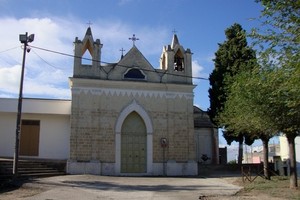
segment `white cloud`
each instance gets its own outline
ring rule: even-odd
[[[193,77],[195,77],[206,78],[204,79],[208,78],[209,75],[208,74],[203,72],[204,71],[204,67],[203,66],[199,64],[197,60],[193,60],[192,63],[192,69]],[[199,79],[195,79],[192,81],[197,82],[199,81]]]
[[[18,19],[10,17],[1,17],[0,22],[1,26],[4,27],[0,33],[1,42],[0,53],[0,97],[17,97],[19,90],[20,73],[23,53],[19,39],[19,34],[25,34],[26,30],[30,34],[35,34],[34,40],[30,45],[73,55],[73,42],[76,37],[83,39],[87,27],[85,23],[80,23],[79,19],[50,17],[46,18],[24,18]],[[73,58],[37,49],[33,47],[30,53],[26,53],[26,59],[24,85],[24,97],[70,98],[70,90],[68,84],[68,77],[72,76],[73,68]],[[94,40],[99,38],[104,45],[102,51],[102,61],[109,62],[115,62],[120,58],[121,52],[119,51],[122,47],[128,51],[132,47],[132,43],[128,39],[134,32],[140,39],[137,44],[137,46],[149,61],[157,63],[163,46],[168,36],[166,29],[162,27],[142,27],[136,28],[121,21],[106,21],[102,19],[92,25],[92,29]],[[79,23],[72,23],[75,21]]]
[[[206,62],[213,63],[214,58],[215,60],[215,55],[212,55],[208,56],[204,59]]]
[[[62,20],[55,21],[49,18],[44,18],[40,19],[36,18],[24,18],[20,19],[10,18],[1,18],[0,23],[6,28],[0,32],[0,36],[3,40],[0,51],[0,78],[0,96],[4,97],[9,96],[17,97],[19,90],[20,75],[23,52],[21,48],[5,51],[14,47],[22,46],[19,40],[19,34],[25,34],[26,31],[31,30],[28,34],[35,33],[35,39],[30,45],[51,49],[72,54],[72,42],[73,38],[67,39],[72,31],[71,26],[65,26],[69,22]],[[70,98],[69,92],[67,88],[68,77],[70,74],[72,67],[72,59],[62,56],[32,48],[30,53],[26,54],[25,74],[24,83],[24,97],[35,95],[37,97]],[[56,66],[62,69],[55,69]],[[63,89],[61,85],[65,85]],[[53,89],[57,87],[57,91]]]
[[[18,91],[19,83],[20,83],[21,67],[20,65],[14,65],[16,66],[8,67],[4,67],[0,68],[0,90],[7,93],[15,93]]]
[[[28,79],[25,85],[24,83],[24,91],[28,93],[32,96],[36,97],[41,96],[48,98],[50,97],[54,97],[60,99],[70,99],[70,94],[71,96],[70,89],[66,88],[59,87],[56,85],[47,83],[45,84],[36,84],[36,81],[31,79],[29,81]]]
[[[95,23],[98,26],[93,26],[92,29],[94,40],[99,39],[104,44],[102,50],[102,60],[106,62],[115,62],[119,60],[121,56],[120,48],[125,49],[125,54],[129,51],[132,46],[132,41],[128,40],[134,33],[139,40],[135,42],[137,47],[140,50],[154,67],[158,66],[160,56],[161,52],[166,40],[169,39],[169,44],[171,41],[171,35],[168,34],[168,30],[163,27],[151,27],[147,26],[143,27],[135,27],[118,20],[112,21],[111,20],[107,21],[100,20]],[[84,37],[83,32],[79,36]]]

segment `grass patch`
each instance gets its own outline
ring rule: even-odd
[[[300,189],[290,189],[289,186],[290,182],[289,181],[289,177],[287,177],[275,176],[270,179],[272,180],[267,180],[260,177],[257,177],[252,183],[246,182],[243,184],[244,188],[242,192],[240,193],[262,193],[271,197],[275,197],[283,199],[287,199],[300,200]],[[298,186],[300,182],[298,179]]]

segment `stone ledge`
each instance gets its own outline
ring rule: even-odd
[[[68,160],[67,163],[67,173],[70,174],[85,174],[100,175],[101,173],[101,165],[100,161],[92,161],[80,162],[72,160]]]

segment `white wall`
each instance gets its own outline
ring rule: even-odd
[[[279,137],[280,143],[280,151],[281,159],[288,159],[289,157],[289,150],[287,138],[283,136],[281,136]],[[300,136],[299,136],[295,138],[295,151],[296,155],[297,169],[298,177],[300,177]]]
[[[300,177],[300,136],[299,136],[297,137],[296,137],[295,141],[296,151],[296,155],[297,169],[298,177]]]
[[[15,145],[16,123],[16,113],[4,113],[0,112],[0,156],[9,157],[13,157],[14,153]]]
[[[33,158],[58,159],[69,159],[70,133],[70,115],[71,101],[54,100],[32,99],[24,99],[23,103],[22,119],[35,120],[40,120],[39,156]],[[0,98],[0,157],[14,157],[15,145],[17,107],[17,99],[8,99]]]
[[[196,139],[196,146],[197,160],[198,162],[202,162],[206,164],[208,164],[212,163],[213,155],[213,139],[212,132],[211,128],[203,128],[199,129],[195,129]],[[203,161],[201,158],[202,154],[207,154],[207,155],[210,159],[204,162]]]
[[[69,115],[52,115],[30,114],[23,114],[22,119],[36,120],[40,120],[40,127],[39,150],[39,156],[33,158],[59,159],[68,159],[69,157],[70,122]],[[14,153],[15,146],[16,122],[16,114],[12,113],[0,113],[0,130],[1,128],[0,137],[0,156],[13,157]]]
[[[40,133],[39,154],[39,158],[56,159],[68,159],[69,157],[70,124],[70,116],[60,115],[31,115],[25,114],[23,119],[29,119],[40,120]]]

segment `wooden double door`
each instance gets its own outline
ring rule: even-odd
[[[40,128],[40,121],[36,120],[22,120],[21,126],[20,143],[20,148],[19,155],[24,156],[38,156],[39,154],[39,148]]]
[[[121,173],[145,173],[147,164],[147,137],[146,128],[143,119],[135,112],[131,112],[124,121],[121,132]]]

